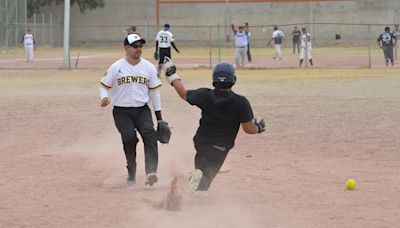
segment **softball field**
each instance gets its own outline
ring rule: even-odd
[[[98,92],[98,82],[108,66],[123,55],[122,46],[114,50],[104,48],[103,52],[88,48],[82,53],[78,69],[67,71],[58,70],[60,50],[38,50],[34,64],[23,63],[23,50],[12,50],[2,55],[0,74],[0,161],[0,227],[86,227],[197,228],[263,228],[268,227],[291,228],[305,227],[322,228],[391,228],[400,225],[400,155],[399,151],[400,125],[400,68],[382,68],[384,63],[379,51],[374,54],[375,61],[372,69],[366,69],[364,56],[355,52],[349,58],[362,58],[362,64],[348,68],[343,58],[343,67],[318,67],[317,50],[314,69],[297,69],[297,57],[289,57],[273,69],[259,69],[257,64],[264,60],[256,60],[252,68],[237,71],[238,80],[233,90],[247,97],[252,103],[255,116],[267,120],[267,132],[256,136],[246,135],[240,130],[235,146],[212,185],[210,191],[183,198],[178,211],[165,210],[171,181],[178,176],[180,181],[179,190],[193,168],[194,150],[192,141],[200,116],[200,110],[184,102],[164,80],[161,90],[164,119],[171,125],[173,134],[169,145],[159,145],[159,182],[152,188],[144,186],[144,167],[142,141],[138,145],[138,181],[135,187],[126,186],[125,159],[119,134],[115,128],[110,107],[101,108]],[[211,69],[194,69],[188,64],[196,64],[196,50],[191,53],[192,59],[186,59],[182,48],[182,56],[177,56],[178,72],[187,88],[211,87]],[[354,191],[345,190],[346,180],[352,178],[358,182]],[[272,64],[268,53],[256,50],[253,55],[269,59],[265,66]],[[197,53],[203,61],[198,64],[207,66],[206,53]],[[230,58],[231,50],[224,50],[222,56]],[[143,55],[149,59],[152,53],[149,49]],[[70,56],[76,56],[77,48]]]

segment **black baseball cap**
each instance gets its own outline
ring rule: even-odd
[[[143,44],[147,43],[146,42],[143,38],[141,38],[139,34],[135,33],[131,33],[133,34],[129,34],[124,40],[124,44],[125,46],[132,45],[137,42],[139,42]]]

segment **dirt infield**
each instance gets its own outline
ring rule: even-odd
[[[159,183],[154,188],[144,187],[143,149],[140,141],[138,151],[138,183],[136,187],[125,186],[125,160],[119,136],[112,119],[111,108],[100,109],[97,82],[105,70],[86,69],[69,71],[47,70],[0,70],[0,136],[1,140],[0,149],[0,227],[137,227],[146,228],[227,227],[232,228],[253,227],[319,227],[323,228],[352,227],[360,228],[395,227],[400,223],[400,157],[398,140],[400,136],[400,71],[396,69],[378,70],[357,69],[267,70],[238,70],[238,80],[235,91],[246,96],[252,102],[255,115],[267,119],[268,133],[251,136],[240,132],[235,146],[208,193],[185,198],[180,211],[168,211],[159,206],[165,201],[171,182],[176,176],[185,181],[193,167],[194,150],[191,139],[197,127],[200,111],[182,101],[166,83],[161,89],[164,117],[174,129],[170,145],[160,147]],[[179,70],[187,88],[210,87],[210,70]],[[354,178],[358,185],[354,191],[344,190],[347,178]]]

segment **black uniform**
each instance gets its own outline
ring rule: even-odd
[[[296,29],[295,28],[292,32],[293,38],[292,37],[293,49],[293,54],[295,54],[296,46],[299,54],[300,52],[300,46],[301,40],[300,38],[301,34],[300,30]]]
[[[193,139],[197,153],[195,157],[195,168],[199,169],[203,172],[203,176],[197,190],[207,190],[211,183],[223,164],[226,157],[230,149],[234,148],[234,142],[241,124],[253,120],[253,113],[249,101],[243,96],[237,94],[232,91],[223,91],[219,89],[213,89],[201,88],[196,90],[188,90],[186,99],[191,105],[195,105],[202,110],[202,116],[200,120],[200,125]]]
[[[393,61],[393,55],[394,39],[396,38],[392,33],[388,32],[384,32],[378,37],[377,41],[382,43],[384,55],[385,60],[389,60]]]

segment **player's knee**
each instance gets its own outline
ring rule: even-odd
[[[121,133],[121,137],[124,144],[132,144],[136,145],[137,144],[139,140],[134,132],[133,133],[129,132],[123,132],[125,133]]]

